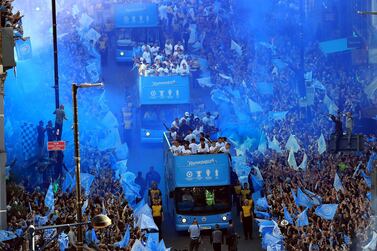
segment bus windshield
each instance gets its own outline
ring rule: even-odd
[[[215,186],[210,187],[199,187],[181,188],[177,188],[175,193],[176,209],[178,214],[215,214],[229,212],[231,209],[231,194],[229,186]]]

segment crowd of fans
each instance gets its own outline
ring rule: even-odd
[[[172,141],[172,146],[169,148],[174,155],[184,155],[216,153],[230,153],[231,149],[231,144],[228,142],[226,137],[218,137],[215,141],[212,136],[218,132],[218,128],[216,126],[216,121],[219,115],[213,116],[209,111],[202,119],[192,113],[186,112],[182,118],[176,118],[171,124],[169,131],[170,140]]]
[[[300,28],[296,1],[272,1],[276,16],[263,20],[265,27],[279,27],[279,23],[288,23],[288,27],[268,31],[269,40],[263,43],[254,41],[252,34],[248,35],[235,17],[234,6],[228,1],[173,1],[157,1],[164,38],[163,48],[157,43],[141,45],[135,61],[140,75],[185,75],[198,68],[198,63],[189,52],[198,53],[207,60],[213,89],[222,90],[228,101],[219,98],[221,104],[230,105],[222,114],[229,114],[229,108],[235,115],[236,107],[251,98],[262,107],[261,116],[247,115],[259,124],[268,139],[276,138],[281,145],[294,133],[303,150],[295,156],[299,160],[305,152],[309,157],[306,170],[298,171],[290,168],[287,162],[289,151],[278,154],[269,150],[263,153],[247,151],[251,163],[258,164],[265,182],[263,190],[271,207],[268,211],[279,223],[285,219],[284,208],[294,217],[306,209],[297,205],[291,191],[297,192],[298,187],[307,189],[320,196],[325,204],[339,204],[334,220],[328,221],[317,216],[312,208],[308,210],[309,226],[297,227],[293,224],[280,226],[287,250],[347,250],[352,247],[358,249],[370,240],[370,204],[367,195],[370,190],[361,172],[370,175],[365,167],[371,152],[370,144],[363,153],[329,155],[319,155],[316,151],[316,139],[322,133],[329,137],[331,123],[327,116],[331,107],[328,98],[341,111],[353,113],[356,119],[360,117],[360,109],[372,103],[364,92],[364,88],[373,78],[373,72],[363,66],[354,67],[351,71],[342,64],[335,63],[342,55],[324,55],[317,42],[307,46],[304,53],[304,66],[299,65],[300,46],[296,35]],[[132,211],[122,197],[122,189],[118,182],[113,182],[110,173],[104,173],[96,177],[95,185],[86,212],[92,217],[105,209],[113,222],[112,227],[97,233],[100,241],[95,245],[112,250],[108,243],[114,243],[122,238],[126,224],[132,226]],[[216,116],[208,113],[203,119],[188,113],[181,118],[176,118],[169,127],[170,136],[173,141],[172,152],[177,155],[204,153],[229,152],[230,144],[225,136],[212,141],[210,136],[218,131],[215,125]],[[10,230],[26,229],[32,218],[46,213],[41,192],[24,193],[21,187],[12,184],[10,199]],[[74,195],[57,190],[56,213],[51,215],[55,223],[74,222]],[[82,65],[97,54],[76,42],[79,37],[78,32],[72,32],[63,39]],[[309,77],[305,80],[306,98],[299,97],[297,86],[303,84],[298,79],[302,73],[303,66]],[[284,118],[272,121],[266,119],[271,111],[288,111]],[[339,174],[344,189],[338,192],[332,187],[335,173]],[[273,93],[267,95],[259,90],[261,81],[271,84]],[[104,160],[99,153],[95,158],[89,158],[85,166],[91,167]],[[98,47],[104,49],[111,33],[101,36]],[[138,228],[132,230],[131,239],[144,239]],[[73,69],[72,79],[85,78],[86,72],[79,73]],[[8,15],[9,26],[20,17],[19,13],[14,16]],[[64,22],[67,29],[75,17],[67,16]],[[105,8],[100,2],[93,7],[99,12]],[[284,11],[291,13],[290,17],[277,15]],[[240,98],[225,90],[238,91]],[[240,51],[234,49],[234,40],[238,43]],[[355,169],[359,162],[363,163],[355,174]],[[314,94],[309,97],[310,89]],[[38,240],[43,242],[43,237]]]
[[[141,55],[135,58],[134,63],[138,68],[139,75],[144,76],[154,75],[155,76],[178,75],[189,75],[193,70],[197,70],[199,67],[197,60],[195,60],[190,56],[185,53],[185,48],[181,41],[178,41],[174,46],[172,40],[167,40],[163,48],[160,49],[158,43],[150,44],[152,45],[146,44],[142,45],[135,53],[135,55]]]
[[[110,171],[111,167],[110,162],[102,162],[103,168],[98,169],[94,167],[89,170],[95,177],[89,191],[83,190],[82,206],[84,204],[82,211],[84,215],[83,222],[87,222],[95,216],[101,214],[107,215],[112,220],[112,225],[107,228],[99,230],[94,230],[90,224],[84,228],[85,237],[84,244],[84,250],[130,250],[137,239],[146,246],[148,229],[140,229],[140,225],[135,224],[137,220],[132,206],[130,205],[125,197],[125,192],[119,179],[114,179],[115,173]],[[8,216],[9,222],[7,230],[17,234],[17,238],[11,240],[6,242],[0,242],[1,246],[1,250],[26,250],[29,244],[28,228],[31,224],[37,226],[76,223],[76,195],[75,190],[65,190],[64,183],[61,187],[58,181],[52,183],[55,200],[54,205],[54,211],[50,212],[46,204],[45,194],[45,190],[37,186],[32,192],[28,192],[23,185],[12,183],[7,184],[8,198]],[[55,234],[60,237],[62,230],[66,236],[69,250],[75,250],[77,239],[75,228],[61,228],[63,229],[48,231],[37,231],[35,239],[37,246],[41,247],[48,243]],[[145,180],[140,174],[134,181],[140,185],[140,195],[145,192],[147,181],[150,185],[149,194],[150,203],[148,203],[151,208],[161,205],[161,193],[154,184],[159,181],[159,175],[157,178],[152,169],[148,173]],[[60,245],[65,242],[54,240],[46,246],[44,250],[58,250]],[[128,228],[130,235],[129,242],[124,247],[120,247],[118,243],[122,240]],[[142,200],[142,194],[135,199],[137,203]],[[156,222],[160,228],[161,223]]]
[[[3,0],[0,2],[1,20],[1,26],[4,27],[9,27],[13,28],[13,32],[14,36],[15,39],[19,39],[26,40],[23,36],[24,31],[23,33],[22,19],[23,15],[22,16],[19,10],[15,13],[13,13],[13,9],[12,2],[14,1],[8,0]]]

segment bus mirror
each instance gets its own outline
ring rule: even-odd
[[[174,191],[170,191],[169,194],[169,198],[174,198]]]

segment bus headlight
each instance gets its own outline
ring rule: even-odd
[[[182,221],[181,219],[182,223],[186,223],[187,222],[186,218],[182,218]]]
[[[122,50],[120,53],[120,57],[121,55],[123,57],[125,54]]]
[[[223,221],[227,221],[227,216],[224,215],[222,218]]]
[[[145,137],[150,137],[151,135],[152,134],[148,131],[146,131],[145,135],[147,136]]]

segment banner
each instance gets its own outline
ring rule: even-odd
[[[208,186],[217,186],[226,185],[230,184],[230,173],[228,161],[228,156],[224,154],[214,154],[210,155],[202,155],[180,156],[172,156],[173,160],[174,169],[176,186],[179,187]]]
[[[116,28],[130,28],[151,27],[158,27],[158,12],[157,5],[152,3],[135,3],[133,4],[119,4],[114,6],[115,10],[115,24]]]
[[[186,104],[190,102],[190,93],[189,76],[180,76],[149,76],[143,77],[142,75],[139,79],[139,97],[141,105],[164,104]]]

